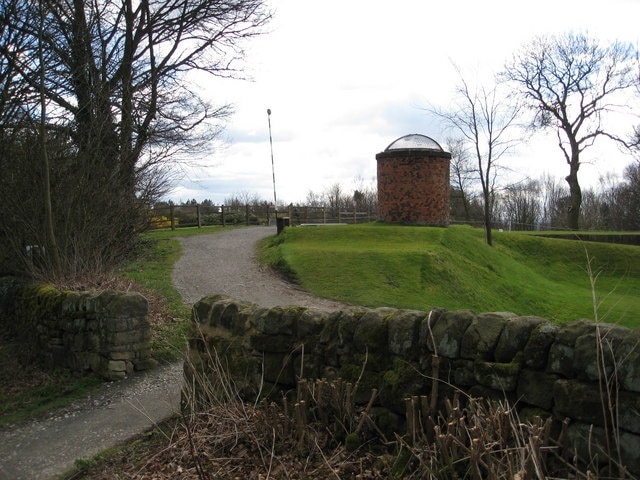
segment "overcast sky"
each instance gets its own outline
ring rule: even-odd
[[[400,136],[412,133],[426,134],[444,145],[446,131],[425,111],[430,104],[444,107],[452,100],[458,76],[454,64],[465,72],[498,71],[518,48],[536,35],[583,31],[603,41],[618,39],[638,44],[640,37],[640,0],[538,0],[524,3],[511,0],[396,0],[392,2],[377,0],[267,0],[276,13],[266,35],[253,39],[247,46],[246,72],[252,81],[227,80],[206,82],[207,94],[216,103],[233,103],[236,110],[225,131],[226,145],[207,156],[201,168],[192,169],[168,196],[175,201],[212,199],[217,204],[235,194],[255,194],[266,200],[274,200],[267,109],[271,109],[271,124],[277,200],[280,205],[305,200],[308,191],[321,193],[337,182],[351,192],[358,181],[363,186],[375,185],[376,165],[375,155]],[[504,161],[518,173],[538,177],[547,172],[561,179],[568,172],[560,151],[552,140],[537,139]],[[586,151],[580,179],[586,184],[601,174],[611,171],[620,173],[631,159],[604,147]]]

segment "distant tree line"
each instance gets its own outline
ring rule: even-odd
[[[569,230],[566,208],[570,203],[570,192],[564,181],[545,175],[537,179],[528,179],[493,189],[491,202],[493,223],[498,228],[509,230]],[[611,173],[600,178],[598,185],[584,189],[579,221],[584,230],[640,231],[640,162],[632,162],[625,169],[621,179]],[[319,192],[309,191],[304,201],[279,206],[280,213],[286,215],[292,209],[313,208],[326,209],[328,217],[334,219],[354,211],[369,214],[370,218],[377,219],[377,191],[375,186],[358,185],[354,188],[348,188],[336,183]],[[451,205],[450,218],[452,223],[465,223],[480,227],[484,225],[484,200],[472,168],[461,159],[459,150],[452,148],[451,181]],[[228,212],[227,224],[245,224],[247,211],[251,213],[250,224],[266,223],[265,215],[274,215],[275,210],[271,202],[254,193],[243,192],[226,198],[222,204]],[[205,224],[220,224],[219,206],[209,199],[199,202],[193,199],[176,204],[182,207],[201,206]],[[195,223],[193,209],[177,210],[176,217],[183,226]],[[169,207],[169,202],[157,202],[155,211]]]
[[[494,225],[499,228],[514,230],[570,230],[566,213],[570,200],[570,191],[565,183],[548,175],[538,179],[529,179],[495,189],[492,201],[493,209],[492,213]],[[640,163],[633,163],[627,166],[621,179],[608,175],[601,177],[598,186],[583,189],[579,219],[582,230],[640,231]],[[481,196],[470,190],[466,191],[452,185],[451,220],[455,222],[483,225],[484,221],[483,203]]]

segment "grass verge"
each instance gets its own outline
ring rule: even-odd
[[[297,280],[303,288],[318,296],[370,307],[384,306],[425,310],[438,306],[449,310],[470,309],[477,311],[511,311],[519,315],[536,315],[557,322],[593,317],[592,291],[586,268],[589,259],[593,260],[593,268],[597,272],[598,290],[605,293],[600,300],[601,320],[634,328],[640,325],[640,247],[623,245],[546,238],[510,232],[495,232],[493,249],[484,243],[482,231],[468,227],[456,226],[445,228],[388,226],[379,224],[314,228],[308,227],[286,229],[279,238],[264,240],[261,258],[276,268],[285,270],[286,275]]]

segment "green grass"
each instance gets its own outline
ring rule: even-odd
[[[0,344],[0,383],[4,386],[0,390],[0,427],[10,425],[42,414],[52,409],[64,406],[77,399],[81,398],[89,391],[103,382],[93,375],[84,376],[62,370],[50,371],[44,371],[32,362],[20,361],[25,354],[18,344],[10,343]]]
[[[371,307],[386,306],[426,310],[436,306],[451,310],[468,309],[479,311],[510,311],[520,315],[534,315],[558,322],[594,317],[591,286],[587,268],[589,261],[597,277],[596,290],[601,298],[599,308],[600,320],[632,327],[640,326],[640,247],[544,238],[510,232],[495,232],[493,249],[484,243],[482,230],[461,226],[443,228],[396,226],[368,224],[351,226],[288,228],[278,237],[266,240],[262,247],[262,259],[285,270],[307,290],[319,296]]]
[[[180,321],[155,325],[152,341],[152,354],[154,358],[162,363],[174,361],[180,358],[184,350],[189,322],[184,321],[190,317],[190,305],[184,304],[181,297],[171,280],[174,263],[180,258],[181,252],[180,244],[176,237],[185,237],[213,233],[233,227],[210,226],[201,228],[193,227],[181,228],[174,231],[167,229],[150,231],[141,237],[138,252],[135,259],[124,266],[122,274],[137,284],[148,289],[165,301],[166,314]]]

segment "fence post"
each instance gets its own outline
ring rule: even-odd
[[[221,222],[223,227],[226,226],[225,219],[225,206],[223,205],[220,206],[221,212]]]
[[[249,226],[249,204],[246,204],[245,207],[245,220],[246,226]]]
[[[196,205],[197,223],[197,227],[200,228],[201,228],[201,213],[200,204],[198,204]]]
[[[174,207],[173,203],[170,203],[170,218],[171,230],[175,230],[174,208]]]
[[[356,224],[358,223],[357,219],[357,215],[356,206],[354,203],[353,212],[353,223]]]

